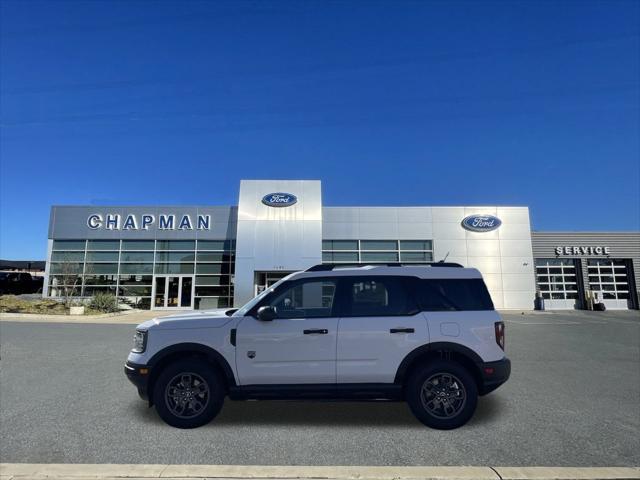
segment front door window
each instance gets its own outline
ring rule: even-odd
[[[157,308],[161,308],[165,307],[166,291],[166,277],[155,277],[155,289],[154,306]]]
[[[167,306],[168,307],[177,307],[179,299],[179,285],[180,281],[179,277],[168,277]]]
[[[193,276],[155,276],[154,308],[192,308],[193,304]]]
[[[191,277],[182,277],[181,293],[180,302],[180,306],[186,308],[191,307],[192,303],[191,297],[193,281]]]

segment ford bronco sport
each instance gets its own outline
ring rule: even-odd
[[[477,270],[450,263],[417,266],[385,265],[352,266],[320,265],[287,276],[240,308],[218,316],[205,312],[193,312],[151,320],[136,327],[133,346],[125,365],[125,374],[168,424],[181,428],[193,428],[207,423],[218,414],[226,396],[234,400],[257,399],[338,399],[405,400],[416,417],[427,426],[440,429],[452,429],[465,424],[475,412],[478,397],[494,390],[506,381],[510,374],[510,362],[504,355],[504,324],[495,310],[481,275]]]

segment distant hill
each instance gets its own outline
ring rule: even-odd
[[[41,260],[0,260],[0,270],[21,270],[40,271],[44,271],[46,262]]]

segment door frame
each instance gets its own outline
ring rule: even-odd
[[[153,276],[152,289],[152,295],[151,310],[194,310],[195,290],[195,274],[157,274]],[[178,302],[178,306],[173,307],[167,305],[168,299],[169,278],[178,278],[178,289],[179,295]],[[182,302],[182,286],[184,277],[191,279],[192,283],[191,287],[190,302],[189,306],[179,306]],[[163,306],[155,306],[156,294],[157,278],[165,278],[164,297]]]

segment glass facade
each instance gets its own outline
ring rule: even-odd
[[[154,305],[158,307],[208,308],[224,308],[233,305],[233,279],[235,263],[235,242],[231,240],[86,240],[54,240],[51,254],[49,284],[49,297],[65,296],[65,290],[75,297],[88,297],[100,292],[113,293],[122,302],[137,308],[150,308],[155,293]]]
[[[433,240],[322,240],[322,255],[323,263],[392,263],[396,262],[405,263],[424,263],[433,261]]]

